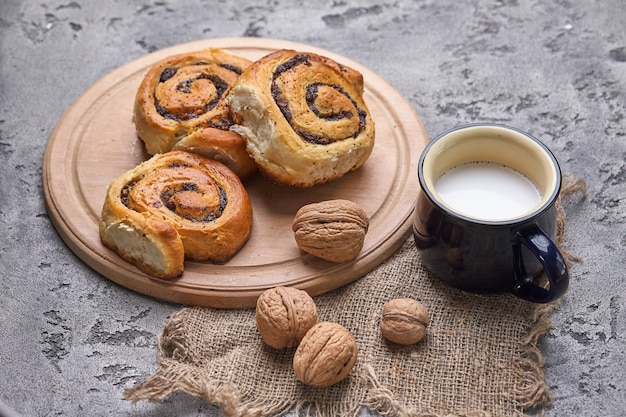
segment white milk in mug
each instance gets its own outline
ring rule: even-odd
[[[540,203],[542,196],[538,187],[526,176],[520,172],[501,163],[481,161],[459,164],[444,172],[435,183],[435,188],[442,201],[456,212],[472,218],[494,221],[516,218],[530,212]]]

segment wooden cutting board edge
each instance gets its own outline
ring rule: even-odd
[[[157,298],[176,303],[225,308],[245,308],[254,306],[256,299],[262,290],[258,287],[218,288],[214,290],[179,286],[172,292],[173,282],[157,280],[135,270],[133,266],[119,260],[118,256],[110,250],[98,251],[96,256],[89,244],[78,237],[65,222],[51,192],[49,183],[50,153],[50,146],[44,156],[44,166],[43,177],[46,205],[52,222],[62,239],[74,253],[92,268],[123,287]],[[206,47],[208,41],[196,41],[186,44],[167,48],[140,58],[111,72],[85,92],[67,111],[65,115],[71,115],[73,107],[78,107],[107,91],[118,79],[129,77],[138,71],[137,67],[142,67],[174,53]],[[358,259],[350,266],[352,271],[351,275],[339,274],[330,289],[335,289],[354,281],[354,274],[363,275],[393,254],[409,236],[412,217],[412,210],[399,227],[395,230],[376,248],[377,254],[376,258],[366,257]],[[327,275],[294,280],[293,285],[306,290],[315,295],[329,291]],[[417,129],[414,133],[421,141],[418,146],[425,146],[427,135],[419,116],[413,111],[411,129]],[[224,38],[210,43],[218,47],[238,45],[249,47],[250,38]],[[267,48],[267,44],[275,42],[282,47],[303,48],[301,44],[264,39],[262,41],[255,38],[251,40],[265,44],[258,49]],[[307,47],[311,52],[324,53],[331,58],[334,54],[312,47]],[[399,95],[395,99],[405,100],[404,106],[411,107],[407,100]],[[344,63],[355,65],[344,58],[337,56],[334,59],[342,59]],[[332,274],[333,268],[325,270],[325,275]],[[336,269],[345,269],[346,265],[338,265]],[[54,137],[59,123],[50,137]],[[283,285],[291,285],[290,281],[285,281]],[[124,273],[119,273],[120,266],[124,269]],[[395,92],[389,84],[388,88]]]

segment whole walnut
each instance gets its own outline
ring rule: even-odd
[[[317,323],[317,308],[312,298],[306,291],[291,287],[280,286],[264,291],[257,300],[256,311],[256,323],[259,334],[266,344],[277,349],[290,348],[296,347],[310,328]]]
[[[369,220],[366,213],[358,204],[348,200],[337,199],[308,204],[298,210],[293,221],[292,228],[297,245],[303,251],[325,260],[338,263],[352,260],[356,258],[363,247],[365,236],[369,227]]]
[[[424,306],[418,301],[410,298],[401,298],[391,300],[384,306],[380,325],[383,336],[388,340],[395,343],[403,345],[408,345],[416,343],[423,339],[426,334],[430,319],[428,312]]]
[[[295,352],[293,360],[294,373],[300,382],[316,387],[328,387],[342,381],[350,372],[357,360],[357,347],[355,339],[347,329],[339,324],[331,322],[319,322],[308,331]]]

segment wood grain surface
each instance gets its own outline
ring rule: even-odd
[[[405,98],[377,74],[355,62],[329,51],[307,45],[280,40],[257,38],[220,38],[181,44],[146,55],[115,70],[91,86],[64,114],[50,136],[43,163],[43,178],[46,203],[51,220],[62,239],[77,256],[105,277],[129,289],[157,298],[177,303],[220,308],[245,308],[254,306],[258,295],[266,289],[280,285],[295,286],[315,295],[335,289],[354,281],[387,259],[409,237],[414,203],[418,190],[417,161],[429,138],[419,117]],[[170,55],[209,47],[224,48],[253,61],[277,49],[292,49],[324,55],[360,71],[365,79],[365,99],[376,125],[376,142],[373,153],[361,169],[332,182],[305,189],[276,185],[257,175],[245,182],[253,207],[253,227],[250,239],[240,252],[225,264],[186,262],[184,275],[172,281],[164,281],[148,276],[101,244],[97,226],[107,187],[111,181],[149,157],[137,136],[132,121],[132,110],[135,93],[147,69],[156,62]],[[338,264],[324,261],[301,252],[296,245],[291,228],[293,217],[301,205],[334,198],[350,199],[361,205],[370,218],[370,227],[361,253],[355,261]]]

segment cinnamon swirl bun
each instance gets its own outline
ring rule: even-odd
[[[184,260],[224,262],[236,253],[248,240],[252,225],[252,210],[248,195],[239,178],[227,167],[221,163],[199,155],[181,151],[172,151],[164,154],[158,154],[115,179],[109,186],[99,222],[99,232],[103,244],[113,250],[123,258],[149,274],[166,280],[183,274]]]
[[[259,168],[266,176],[278,183],[302,187],[308,187],[335,179],[361,167],[371,154],[374,145],[375,127],[363,97],[363,77],[358,71],[340,64],[326,57],[292,50],[279,50],[258,60],[248,67],[236,81],[227,99],[235,124],[231,129],[245,137],[248,152]]]
[[[133,113],[133,120],[138,135],[151,155],[170,151],[180,142],[178,149],[187,150],[220,160],[243,178],[254,172],[254,165],[245,151],[245,140],[236,133],[229,130],[233,123],[225,99],[234,83],[245,68],[253,62],[222,49],[212,48],[204,50],[170,56],[154,64],[145,75],[136,94]]]

